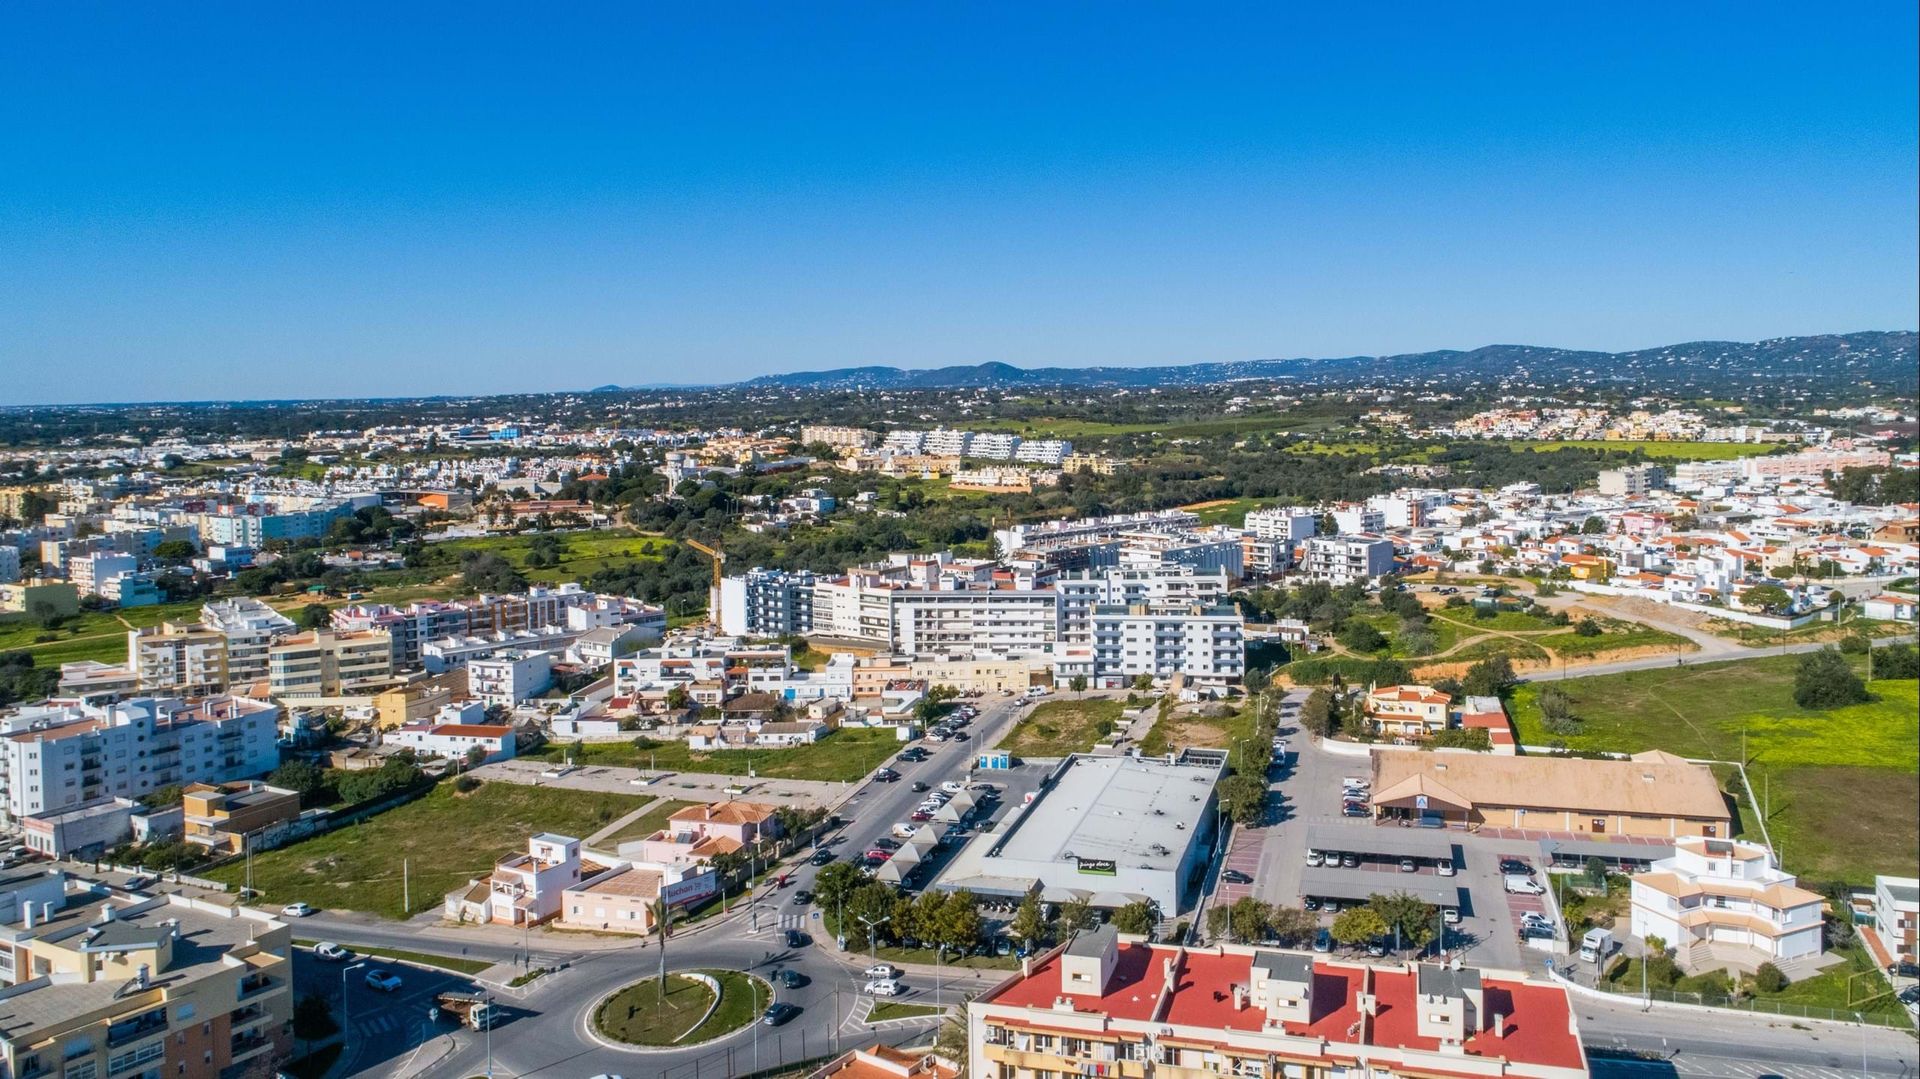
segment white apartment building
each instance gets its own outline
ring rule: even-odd
[[[969,431],[939,428],[925,433],[924,452],[930,455],[964,457],[970,453],[974,435]]]
[[[1359,581],[1375,580],[1392,571],[1394,563],[1394,549],[1391,541],[1377,535],[1362,533],[1353,535],[1315,536],[1306,541],[1302,570],[1308,577],[1338,585]]]
[[[163,623],[158,626],[128,631],[128,664],[139,690],[167,696],[201,697],[224,691],[229,685],[227,639],[221,634],[196,624],[182,623]]]
[[[773,637],[814,632],[813,606],[816,577],[809,571],[790,572],[753,567],[745,575],[723,578],[720,590],[719,623],[723,632],[730,636]]]
[[[1013,459],[1018,462],[1038,464],[1055,467],[1063,465],[1067,458],[1074,451],[1072,441],[1044,439],[1022,441],[1016,450]]]
[[[1427,516],[1430,511],[1446,502],[1446,495],[1441,491],[1401,490],[1374,496],[1367,501],[1367,509],[1380,511],[1382,528],[1405,529],[1424,527],[1428,522]]]
[[[1897,956],[1907,961],[1914,961],[1920,952],[1916,945],[1917,932],[1920,928],[1920,879],[1876,876],[1874,896],[1875,928],[1884,945]]]
[[[1261,539],[1279,540],[1289,545],[1296,544],[1316,534],[1318,519],[1313,513],[1299,508],[1279,507],[1271,507],[1250,511],[1245,518],[1244,527]]]
[[[1124,532],[1188,532],[1200,525],[1199,515],[1187,510],[1169,509],[1164,510],[1095,518],[1017,524],[994,532],[996,551],[1003,555],[1022,550],[1040,552],[1118,540]]]
[[[919,455],[926,452],[927,432],[912,430],[897,430],[888,433],[883,440],[882,449],[890,453],[905,455]]]
[[[1089,645],[1062,645],[1056,665],[1056,680],[1063,683],[1084,674],[1095,688],[1123,688],[1140,674],[1158,678],[1184,677],[1190,685],[1223,688],[1239,683],[1245,669],[1243,617],[1234,605],[1194,606],[1141,604],[1096,607],[1091,616],[1092,632]]]
[[[965,456],[983,459],[1005,461],[1013,459],[1023,442],[1020,436],[996,432],[969,433]]]
[[[893,638],[892,594],[902,586],[887,581],[877,573],[855,570],[843,578],[817,580],[813,590],[812,616],[815,634],[888,646]]]
[[[1070,643],[1091,643],[1094,613],[1097,608],[1146,605],[1187,607],[1217,605],[1225,602],[1231,584],[1225,572],[1200,572],[1182,566],[1163,570],[1116,569],[1071,572],[1061,575],[1054,583],[1060,606],[1060,641]]]
[[[1347,535],[1377,533],[1386,527],[1386,516],[1383,510],[1369,505],[1348,503],[1337,505],[1330,511],[1338,533]]]
[[[1777,962],[1818,956],[1822,950],[1822,895],[1797,886],[1797,877],[1775,867],[1765,846],[1742,841],[1688,837],[1676,840],[1674,856],[1654,861],[1649,870],[1631,878],[1631,930],[1636,937],[1658,936],[1676,951],[1676,961],[1686,970],[1702,970],[1733,966],[1749,971],[1763,962]]]
[[[1597,490],[1602,496],[1619,497],[1641,496],[1665,486],[1665,473],[1658,465],[1642,464],[1613,469],[1600,470],[1597,479]]]
[[[296,633],[298,628],[293,621],[259,600],[247,596],[206,603],[201,610],[201,624],[225,637],[227,676],[231,684],[242,685],[268,679],[268,652],[275,640]]]
[[[1789,455],[1745,457],[1738,462],[1740,478],[1747,481],[1819,480],[1826,472],[1838,473],[1847,468],[1886,468],[1892,463],[1891,455],[1883,450],[1810,449]]]
[[[278,766],[277,729],[281,711],[273,704],[223,695],[188,703],[177,698],[138,697],[103,705],[46,704],[21,708],[0,717],[0,790],[8,820],[59,812],[104,798],[141,796],[168,785],[192,781],[219,782],[263,774]]]
[[[1118,556],[1120,567],[1131,569],[1167,571],[1182,567],[1204,572],[1221,572],[1237,580],[1245,575],[1244,559],[1245,551],[1241,536],[1236,532],[1210,530],[1205,532],[1172,533],[1153,531],[1133,531],[1121,534]]]
[[[77,556],[67,562],[67,571],[69,578],[81,596],[103,595],[106,582],[115,576],[136,572],[139,560],[135,556],[112,551],[100,551]]]
[[[1058,594],[1050,588],[997,588],[901,589],[891,592],[891,648],[902,655],[957,654],[1034,655],[1048,652],[1059,636]]]
[[[510,707],[546,691],[552,684],[550,652],[513,650],[482,658],[476,658],[467,664],[469,693],[489,705],[499,704]]]
[[[448,722],[436,717],[409,723],[381,733],[382,745],[410,748],[422,757],[462,758],[475,747],[484,753],[482,764],[515,757],[517,742],[511,726],[481,722]]]

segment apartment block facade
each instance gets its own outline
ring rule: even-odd
[[[348,632],[313,630],[284,638],[269,648],[269,687],[274,698],[324,699],[371,694],[391,683],[393,669],[391,636],[383,630]]]
[[[176,698],[139,697],[104,705],[48,704],[18,709],[0,719],[0,790],[9,820],[62,811],[109,797],[137,798],[165,786],[197,780],[215,782],[264,774],[278,765],[277,728],[281,709],[265,702],[222,696],[187,703]]]
[[[1353,535],[1315,536],[1306,540],[1302,571],[1311,578],[1339,585],[1360,581],[1373,581],[1393,571],[1394,549],[1391,540],[1375,535],[1362,533]]]
[[[223,634],[196,624],[165,622],[158,626],[128,631],[128,665],[133,674],[137,690],[151,694],[190,697],[207,696],[227,690],[229,683],[228,642]]]
[[[228,684],[244,685],[267,680],[269,673],[269,648],[278,639],[296,633],[298,628],[292,620],[259,600],[247,596],[206,603],[201,610],[201,624],[225,637]]]

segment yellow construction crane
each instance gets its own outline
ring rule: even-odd
[[[712,562],[712,577],[707,614],[707,622],[718,627],[720,616],[721,588],[723,569],[726,558],[725,552],[692,539],[685,539],[688,546],[708,556]]]

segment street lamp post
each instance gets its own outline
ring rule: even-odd
[[[871,921],[864,916],[859,916],[859,920],[868,926],[870,946],[870,955],[873,963],[877,966],[877,928],[881,925],[887,924],[891,919],[890,915]]]
[[[364,961],[343,966],[341,972],[342,1022],[342,1058],[346,1056],[345,1050],[351,1035],[350,1018],[350,1000],[348,992],[347,974],[353,970],[363,968],[367,965]]]
[[[487,1079],[493,1079],[493,1062],[491,1052],[491,1028],[494,1023],[494,1017],[492,1013],[494,998],[490,993],[482,997],[487,1007],[487,1020],[485,1026],[485,1037],[487,1062],[486,1071]]]

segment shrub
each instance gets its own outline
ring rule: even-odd
[[[1865,702],[1869,697],[1864,684],[1843,655],[1837,649],[1826,648],[1807,654],[1800,659],[1795,676],[1794,700],[1803,708],[1824,709]]]
[[[469,774],[462,774],[455,782],[454,787],[457,793],[469,793],[479,788],[482,784],[481,780]]]
[[[1765,962],[1758,967],[1753,976],[1754,987],[1760,992],[1771,994],[1780,992],[1787,986],[1788,980],[1782,971],[1773,963]]]
[[[1599,624],[1592,618],[1583,618],[1575,628],[1575,632],[1579,637],[1589,638],[1601,636],[1603,631]]]
[[[1871,649],[1870,639],[1866,635],[1859,633],[1852,633],[1841,640],[1838,646],[1841,652],[1850,655],[1864,655]]]

